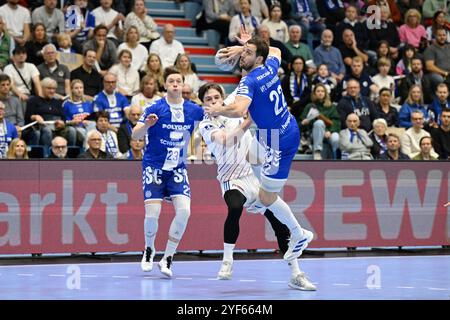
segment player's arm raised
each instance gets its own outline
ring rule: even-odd
[[[214,106],[204,107],[206,113],[215,116],[221,115],[232,118],[237,118],[244,117],[251,103],[251,99],[243,96],[236,96],[235,101],[227,106],[222,106],[216,105]]]
[[[218,130],[214,131],[211,135],[211,141],[222,145],[232,145],[237,144],[248,129],[251,125],[252,121],[249,115],[248,117],[244,119],[240,126],[229,132],[228,133],[224,130]]]
[[[158,120],[158,118],[156,114],[149,114],[145,120],[145,124],[140,122],[137,123],[133,129],[132,134],[132,138],[137,140],[142,139],[145,135],[148,129],[154,125]]]

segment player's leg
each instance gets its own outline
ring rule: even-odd
[[[240,232],[239,222],[241,217],[246,199],[244,195],[239,190],[233,189],[225,192],[224,197],[228,210],[228,214],[224,224],[224,254],[221,268],[218,274],[218,279],[225,280],[231,279],[233,259],[233,251]]]
[[[168,239],[164,256],[158,265],[161,271],[165,276],[170,277],[172,276],[172,269],[173,257],[185,231],[190,215],[190,189],[186,169],[177,169],[172,172],[170,178],[167,179],[167,186],[166,191],[171,197],[175,211],[175,215],[170,226]]]

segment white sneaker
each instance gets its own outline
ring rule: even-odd
[[[172,259],[174,259],[170,256],[165,259],[163,258],[158,264],[160,271],[163,274],[167,277],[170,278],[172,277],[172,272],[171,268],[172,264]]]
[[[315,291],[317,290],[316,286],[311,283],[307,278],[304,272],[302,272],[291,278],[290,282],[288,283],[289,287],[300,290],[305,291]]]
[[[218,279],[223,280],[230,280],[232,275],[232,266],[233,262],[228,260],[224,260],[222,263],[220,270],[218,274]]]
[[[305,229],[301,229],[303,230],[303,235],[299,237],[293,238],[291,238],[288,244],[288,249],[284,255],[284,259],[287,261],[297,258],[301,255],[304,249],[308,246],[309,242],[311,242],[314,236],[313,233]]]
[[[313,156],[313,160],[322,160],[321,151],[315,151]]]
[[[153,259],[155,254],[154,253],[150,247],[146,247],[141,262],[141,268],[144,272],[148,272],[152,271],[153,267]]]

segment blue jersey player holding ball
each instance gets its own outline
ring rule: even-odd
[[[141,139],[147,134],[148,140],[143,159],[143,184],[145,215],[144,223],[145,243],[145,249],[141,264],[142,271],[148,272],[152,270],[155,251],[155,240],[158,228],[158,221],[163,199],[170,198],[174,205],[175,215],[170,227],[168,240],[163,258],[158,264],[160,271],[167,277],[172,277],[172,263],[174,254],[186,228],[190,214],[190,190],[186,167],[186,154],[192,132],[197,124],[203,119],[204,115],[203,109],[199,106],[182,98],[182,90],[184,83],[184,77],[177,71],[167,68],[164,77],[167,96],[146,107],[145,111],[134,128],[132,134],[132,139]]]
[[[239,66],[248,74],[240,80],[234,102],[226,106],[214,105],[204,108],[205,112],[212,116],[241,117],[248,111],[258,128],[255,139],[250,148],[251,153],[256,154],[262,149],[265,155],[261,166],[250,158],[256,176],[260,181],[259,198],[260,206],[265,207],[274,213],[275,217],[289,228],[291,234],[288,249],[283,258],[289,262],[298,258],[313,238],[313,233],[301,227],[286,202],[278,196],[287,180],[291,164],[300,142],[300,133],[297,123],[292,115],[288,111],[278,74],[281,58],[281,53],[279,49],[269,46],[260,38],[251,38],[245,28],[241,27],[240,38],[236,38],[242,45],[221,49],[219,53],[223,62],[235,60],[240,57]],[[294,278],[290,285],[301,289],[302,283]]]

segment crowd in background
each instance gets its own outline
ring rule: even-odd
[[[302,136],[299,152],[313,155],[313,159],[416,159],[421,160],[450,159],[450,111],[449,107],[450,63],[450,4],[445,0],[376,0],[362,1],[328,0],[194,0],[203,6],[196,22],[197,31],[212,29],[218,32],[221,47],[234,45],[241,25],[282,52],[282,61],[279,73],[286,102],[301,128]],[[103,0],[97,1],[77,0],[60,3],[55,0],[7,0],[0,7],[0,158],[28,158],[29,146],[42,146],[43,153],[33,157],[65,158],[70,157],[90,158],[141,159],[145,142],[131,140],[131,131],[146,106],[164,96],[163,70],[168,67],[177,68],[184,76],[183,97],[199,103],[196,92],[203,83],[181,42],[176,39],[176,27],[168,23],[160,33],[143,0]]]

